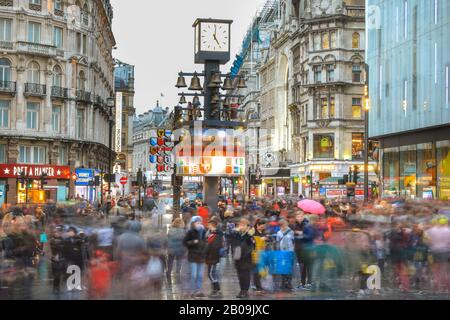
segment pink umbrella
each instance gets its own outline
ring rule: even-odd
[[[316,201],[307,199],[298,202],[297,206],[301,209],[306,213],[312,214],[321,215],[325,214],[326,209],[323,205]]]

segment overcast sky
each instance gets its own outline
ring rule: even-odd
[[[232,60],[222,71],[228,71],[234,57],[240,50],[243,37],[257,9],[266,0],[120,0],[111,0],[114,10],[113,30],[117,43],[117,49],[113,53],[115,58],[127,63],[135,65],[135,105],[138,114],[145,112],[156,104],[156,100],[160,100],[162,105],[172,108],[178,101],[177,90],[174,86],[179,71],[189,72],[203,70],[202,66],[194,64],[193,50],[194,34],[192,25],[196,18],[210,18],[233,19],[231,38],[232,42],[231,50]],[[166,97],[161,97],[162,92]]]

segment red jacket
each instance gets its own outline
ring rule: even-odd
[[[203,225],[206,227],[208,223],[209,217],[209,210],[206,206],[202,206],[198,208],[198,217],[199,215],[202,219]]]

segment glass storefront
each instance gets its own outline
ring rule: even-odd
[[[391,148],[387,148],[383,150],[382,162],[383,184],[383,197],[392,197],[399,196],[409,198],[433,199],[438,198],[444,200],[450,199],[450,140],[433,143],[429,143]]]
[[[384,150],[383,155],[383,186],[384,186],[383,190],[384,192],[383,196],[398,196],[399,192],[399,171],[400,167],[399,162],[399,148],[389,148]]]
[[[18,203],[21,204],[29,203],[30,204],[44,204],[49,197],[49,191],[39,189],[39,181],[35,180],[28,186],[28,190],[27,189],[27,186],[23,185],[20,183],[18,183]],[[27,195],[27,191],[28,191],[28,197]]]
[[[416,198],[416,146],[401,146],[400,149],[400,192],[401,196],[409,198]]]
[[[444,200],[450,200],[450,140],[446,141],[441,141],[437,142],[436,148],[437,152],[437,163],[438,185],[438,195],[439,199]]]

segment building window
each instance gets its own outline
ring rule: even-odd
[[[361,119],[362,115],[362,99],[360,98],[352,98],[352,118],[357,119]]]
[[[10,103],[11,102],[7,101],[0,100],[0,128],[8,128],[9,126],[9,113]]]
[[[449,66],[446,66],[445,77],[445,95],[446,107],[449,108],[449,104],[450,88],[449,84],[450,80],[449,70]]]
[[[54,27],[54,35],[53,33],[54,39],[54,46],[57,48],[62,49],[63,47],[63,29],[58,27]]]
[[[330,36],[331,42],[330,40],[331,44],[331,48],[333,49],[337,48],[337,32],[335,31],[331,31]]]
[[[327,82],[334,82],[335,78],[335,73],[334,66],[328,66],[327,69]]]
[[[399,167],[400,169],[399,160],[399,148],[388,148],[384,149],[383,156],[383,181],[384,189],[383,187],[384,196],[398,196],[399,192]]]
[[[11,41],[12,37],[12,27],[11,29],[12,20],[10,19],[0,18],[0,41]]]
[[[37,130],[38,128],[38,122],[39,116],[38,118],[39,110],[39,104],[37,103],[33,103],[29,102],[28,104],[27,102],[27,112],[26,121],[27,129]]]
[[[84,71],[80,71],[78,79],[78,90],[80,90],[84,91],[85,89],[86,77]]]
[[[52,128],[53,132],[58,133],[60,132],[61,128],[61,106],[53,106],[52,109]]]
[[[407,39],[408,33],[408,1],[406,0],[404,2],[404,38]]]
[[[86,55],[87,53],[87,36],[83,34],[79,33],[77,33],[77,49],[80,54]]]
[[[62,146],[60,146],[58,152],[58,165],[67,165],[67,152],[66,147]]]
[[[327,50],[329,49],[329,34],[328,32],[324,32],[323,34],[322,32],[322,49]]]
[[[361,65],[359,64],[353,64],[352,69],[352,81],[355,83],[360,83],[361,81]]]
[[[436,195],[436,184],[437,180],[436,173],[436,165],[435,150],[432,143],[426,143],[417,145],[417,193],[418,197],[423,198],[434,198]]]
[[[40,43],[41,29],[41,23],[29,22],[28,27],[28,41],[32,43]]]
[[[434,0],[434,24],[437,25],[438,23],[438,0]]]
[[[316,33],[313,37],[313,41],[314,51],[316,51],[320,50],[321,42],[321,38],[319,33]]]
[[[322,67],[320,66],[315,66],[314,69],[314,82],[317,83],[321,83],[322,81]]]
[[[450,198],[450,140],[445,141],[438,141],[436,147],[437,145],[437,159],[438,167],[437,169],[439,182],[438,185],[439,186],[438,195],[439,199],[448,201]]]
[[[62,72],[61,68],[58,65],[53,68],[53,74],[52,85],[55,87],[62,87]]]
[[[89,10],[87,4],[85,4],[82,10],[82,19],[83,25],[88,26],[89,24]]]
[[[321,98],[321,106],[320,117],[323,119],[327,119],[328,117],[328,98]]]
[[[335,116],[335,99],[336,98],[332,97],[330,99],[330,111],[329,109],[330,118],[334,118]]]
[[[77,138],[80,139],[84,139],[84,110],[82,109],[77,109],[76,118],[76,124]]]
[[[402,196],[409,197],[416,197],[416,181],[417,183],[416,174],[416,146],[414,145],[412,146],[404,146],[400,147],[400,192]]]
[[[19,151],[19,159],[20,163],[27,164],[44,164],[46,163],[45,154],[45,148],[43,147],[31,146],[20,146]]]
[[[328,134],[324,135],[314,135],[314,158],[333,159],[334,157],[334,134]]]
[[[364,145],[364,134],[362,133],[352,133],[352,159],[355,160],[361,160],[363,159]]]
[[[354,34],[353,32],[352,39],[352,49],[359,49],[360,47],[360,34],[356,32]]]
[[[28,69],[28,82],[34,84],[40,84],[40,68],[39,64],[35,62],[31,62]]]
[[[0,59],[0,88],[9,88],[9,81],[11,81],[11,68],[9,60],[5,59]]]
[[[54,0],[54,9],[59,10],[63,10],[62,4],[62,0]]]
[[[2,144],[0,144],[0,163],[4,163],[8,162],[6,160],[6,146]]]

